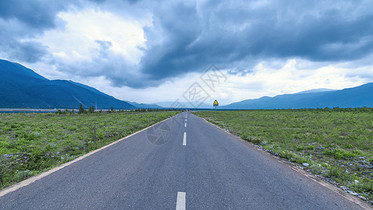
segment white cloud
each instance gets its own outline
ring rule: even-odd
[[[150,87],[146,88],[138,89],[127,87],[114,87],[110,86],[110,82],[103,77],[84,79],[80,80],[80,82],[93,86],[102,91],[119,99],[129,101],[134,101],[140,103],[153,103],[167,101],[174,101],[182,97],[182,95],[187,89],[194,81],[198,81],[200,75],[197,73],[190,73],[180,78],[174,78],[166,81],[161,85],[157,87]]]
[[[151,25],[151,16],[146,16],[139,20],[129,17],[102,10],[91,6],[82,10],[72,9],[62,12],[57,15],[59,19],[58,23],[58,27],[46,31],[42,34],[26,40],[36,41],[48,47],[49,55],[35,63],[22,63],[36,70],[36,72],[50,79],[74,79],[76,80],[99,77],[105,77],[110,80],[112,84],[115,79],[122,80],[129,77],[139,78],[141,74],[136,66],[138,65],[146,47],[146,41],[143,27]]]
[[[139,22],[125,19],[112,13],[91,8],[79,11],[72,10],[59,13],[58,16],[64,23],[62,27],[46,31],[40,36],[34,40],[48,46],[50,51],[55,59],[62,62],[71,63],[76,62],[89,61],[93,58],[99,56],[100,46],[95,40],[110,42],[111,44],[108,50],[115,54],[120,55],[130,64],[138,64],[143,52],[140,48],[145,48],[145,39],[143,30],[144,22]]]
[[[227,70],[221,71],[228,77],[226,82],[222,82],[216,86],[215,91],[210,90],[200,79],[201,73],[190,73],[180,77],[171,79],[156,87],[150,87],[142,89],[136,89],[128,87],[116,88],[110,86],[110,82],[101,77],[92,79],[86,79],[80,80],[80,82],[93,86],[106,93],[123,100],[133,101],[145,103],[152,103],[168,101],[171,102],[176,100],[185,101],[183,94],[194,82],[198,82],[207,91],[210,96],[206,102],[207,104],[214,99],[218,99],[221,105],[225,105],[230,103],[247,99],[252,99],[264,96],[273,96],[281,94],[288,94],[313,89],[323,88],[334,89],[340,89],[357,86],[369,82],[373,82],[373,79],[368,81],[366,77],[351,76],[352,72],[358,75],[368,73],[372,74],[373,66],[362,67],[357,69],[351,68],[343,68],[330,65],[323,66],[318,63],[313,63],[316,68],[311,70],[309,69],[312,64],[306,61],[290,59],[280,68],[273,68],[279,64],[273,65],[267,62],[263,62],[256,65],[252,73],[244,75],[230,75]]]

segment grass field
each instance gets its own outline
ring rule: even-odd
[[[261,110],[239,111],[218,111],[215,120],[214,116],[214,112],[208,111],[196,112],[195,114],[206,119],[215,124],[246,140],[258,145],[273,154],[294,162],[304,169],[317,175],[325,177],[328,181],[333,182],[352,193],[357,192],[366,199],[373,200],[373,109],[366,108],[358,109],[338,109],[298,110]]]
[[[88,152],[101,147],[114,141],[174,115],[179,112],[165,111],[160,111],[156,112],[122,112],[78,114],[74,113],[63,114],[47,113],[26,113],[0,114],[0,190],[10,185],[42,172],[53,167],[69,161]]]

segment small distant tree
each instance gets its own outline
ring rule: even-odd
[[[86,113],[85,112],[85,111],[81,103],[79,109],[78,114]]]
[[[88,113],[89,112],[90,113],[94,113],[94,106],[93,106],[89,107]]]
[[[111,110],[112,113],[114,110],[113,106],[112,105],[110,110]]]

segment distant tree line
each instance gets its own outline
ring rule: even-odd
[[[256,111],[260,110],[283,111],[293,111],[297,112],[298,111],[303,111],[322,112],[354,112],[358,113],[363,112],[373,112],[373,108],[369,107],[351,108],[344,108],[336,107],[332,108],[327,107],[323,108],[312,108],[294,109],[246,109],[250,111],[251,110]],[[244,109],[221,109],[217,111],[241,111]]]
[[[344,108],[336,107],[332,108],[327,107],[323,108],[319,108],[301,109],[291,109],[295,111],[300,111],[305,110],[310,111],[323,112],[327,111],[325,112],[373,112],[373,108],[369,107],[353,108]]]
[[[112,105],[111,108],[107,110],[99,109],[101,110],[96,110],[94,106],[90,106],[87,110],[83,108],[83,105],[81,104],[80,103],[79,108],[77,114],[85,114],[94,113],[96,112],[101,113],[105,112],[106,113],[125,112],[145,112],[164,111],[170,111],[181,110],[179,109],[160,109],[142,108],[132,109],[128,110],[122,109],[114,109]],[[64,111],[60,110],[60,109],[55,112],[57,114],[74,114],[76,113],[74,109],[69,110],[69,109],[66,108]]]

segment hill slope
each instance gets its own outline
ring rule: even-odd
[[[0,108],[78,108],[81,103],[86,109],[90,106],[97,106],[98,109],[108,109],[112,107],[116,109],[131,109],[136,107],[124,101],[119,100],[113,97],[103,93],[91,87],[70,81],[62,80],[49,80],[37,74],[31,70],[19,64],[3,60],[0,60]]]
[[[273,97],[264,97],[257,99],[252,99],[246,100],[239,102],[234,103],[220,107],[223,109],[288,109],[311,108],[323,108],[327,107],[331,108],[336,107],[346,108],[351,107],[373,107],[373,83],[369,83],[364,85],[352,88],[349,88],[341,90],[325,90],[320,92],[314,91],[309,91],[293,94],[289,94],[281,95]]]
[[[129,103],[135,107],[138,108],[153,109],[164,109],[164,107],[160,106],[157,104],[148,104],[133,102],[127,102]]]

